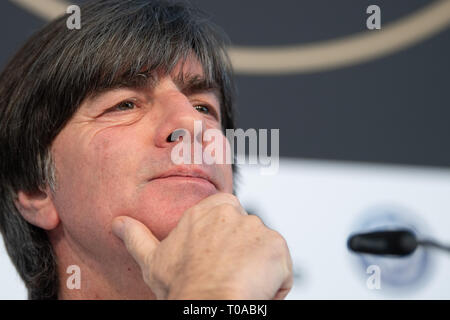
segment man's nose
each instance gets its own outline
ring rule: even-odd
[[[196,110],[186,95],[181,92],[173,92],[169,95],[159,99],[160,106],[162,109],[162,116],[159,122],[154,139],[155,139],[155,145],[159,147],[170,147],[176,143],[182,135],[184,140],[186,136],[185,134],[188,132],[193,144],[194,139],[198,142],[202,143],[202,132],[206,129],[206,125],[204,117],[200,112]]]

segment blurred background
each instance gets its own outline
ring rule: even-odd
[[[257,166],[241,166],[241,174],[238,180],[238,195],[248,211],[261,217],[266,224],[282,233],[287,240],[294,260],[295,285],[288,299],[450,299],[450,255],[436,250],[419,248],[415,253],[405,258],[392,258],[353,254],[345,247],[348,236],[355,232],[380,228],[407,227],[420,237],[433,238],[450,245],[450,29],[450,0],[370,0],[278,0],[191,0],[209,14],[212,20],[224,29],[231,41],[230,53],[235,69],[238,88],[238,128],[280,129],[280,167],[277,175],[263,176]],[[5,0],[0,2],[0,35],[1,41],[0,64],[2,68],[26,39],[49,20],[65,11],[69,4],[78,4],[83,1],[39,0]],[[25,299],[26,292],[2,246],[0,246],[0,299]],[[371,4],[380,7],[381,29],[369,30],[366,23],[372,13],[365,12]],[[367,284],[371,265],[380,266],[381,288],[375,289]]]

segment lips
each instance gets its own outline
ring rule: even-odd
[[[206,171],[199,168],[176,167],[165,172],[157,175],[150,180],[150,181],[158,179],[173,178],[193,178],[193,180],[200,179],[204,180],[210,183],[217,189],[218,189],[217,185],[213,178],[211,174]]]

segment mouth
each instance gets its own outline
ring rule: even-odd
[[[172,176],[162,177],[151,180],[156,180],[172,182],[183,183],[187,183],[206,184],[215,187],[215,185],[210,181],[206,179],[197,177],[185,176],[178,175],[174,175]]]
[[[152,181],[156,180],[163,181],[181,183],[185,183],[202,184],[212,186],[218,190],[218,187],[209,174],[201,170],[194,170],[190,169],[176,168],[177,169],[170,170],[162,174],[156,176],[149,180]]]

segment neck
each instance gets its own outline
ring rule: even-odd
[[[66,236],[62,228],[57,228],[58,230],[52,231],[49,235],[57,260],[59,281],[58,299],[64,300],[69,299],[98,300],[98,299],[113,300],[125,300],[129,299],[142,300],[152,300],[157,298],[143,280],[141,271],[137,263],[130,257],[125,260],[119,258],[106,261],[98,261],[94,258],[90,257]]]

